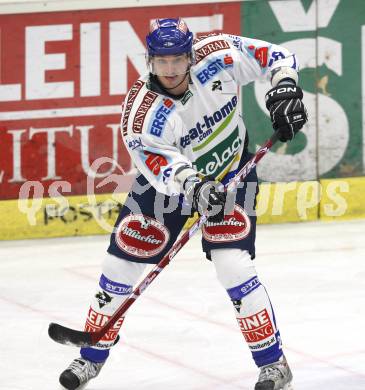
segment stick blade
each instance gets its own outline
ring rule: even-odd
[[[48,334],[50,338],[56,342],[67,345],[72,345],[78,347],[88,347],[93,345],[93,341],[92,338],[91,333],[82,331],[74,330],[55,323],[50,323],[48,330]]]

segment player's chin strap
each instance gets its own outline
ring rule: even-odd
[[[180,237],[160,261],[148,274],[129,296],[120,306],[105,324],[98,331],[89,333],[90,332],[74,330],[52,322],[49,326],[48,333],[51,338],[58,343],[72,345],[80,347],[86,347],[95,345],[114,325],[126,312],[129,308],[169,263],[172,259],[208,219],[204,214]],[[229,182],[225,187],[226,191],[234,191],[238,185],[252,170],[271,148],[278,139],[278,132],[275,132],[270,139],[266,141],[264,145],[260,147],[256,153]]]

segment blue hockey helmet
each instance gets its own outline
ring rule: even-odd
[[[151,22],[149,34],[146,36],[147,50],[148,57],[154,56],[169,55],[176,55],[186,53],[190,54],[192,57],[192,52],[193,34],[189,30],[186,23],[183,19],[168,18],[170,19],[156,19]]]

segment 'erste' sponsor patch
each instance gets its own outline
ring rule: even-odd
[[[154,136],[161,137],[163,131],[165,127],[168,117],[175,108],[176,107],[173,101],[169,98],[165,98],[158,106],[154,113],[152,115],[148,128],[148,132]]]

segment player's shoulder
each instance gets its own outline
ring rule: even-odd
[[[232,45],[226,34],[220,33],[211,33],[211,34],[200,37],[195,39],[193,45],[195,56],[195,62],[198,63],[217,54],[217,52],[231,50],[233,46]]]
[[[173,100],[156,91],[152,90],[150,86],[149,77],[147,76],[139,79],[135,82],[129,91],[124,103],[122,119],[122,132],[124,136],[129,132],[138,133],[149,133],[156,136],[161,136],[163,131],[172,115],[175,108],[175,104]]]

